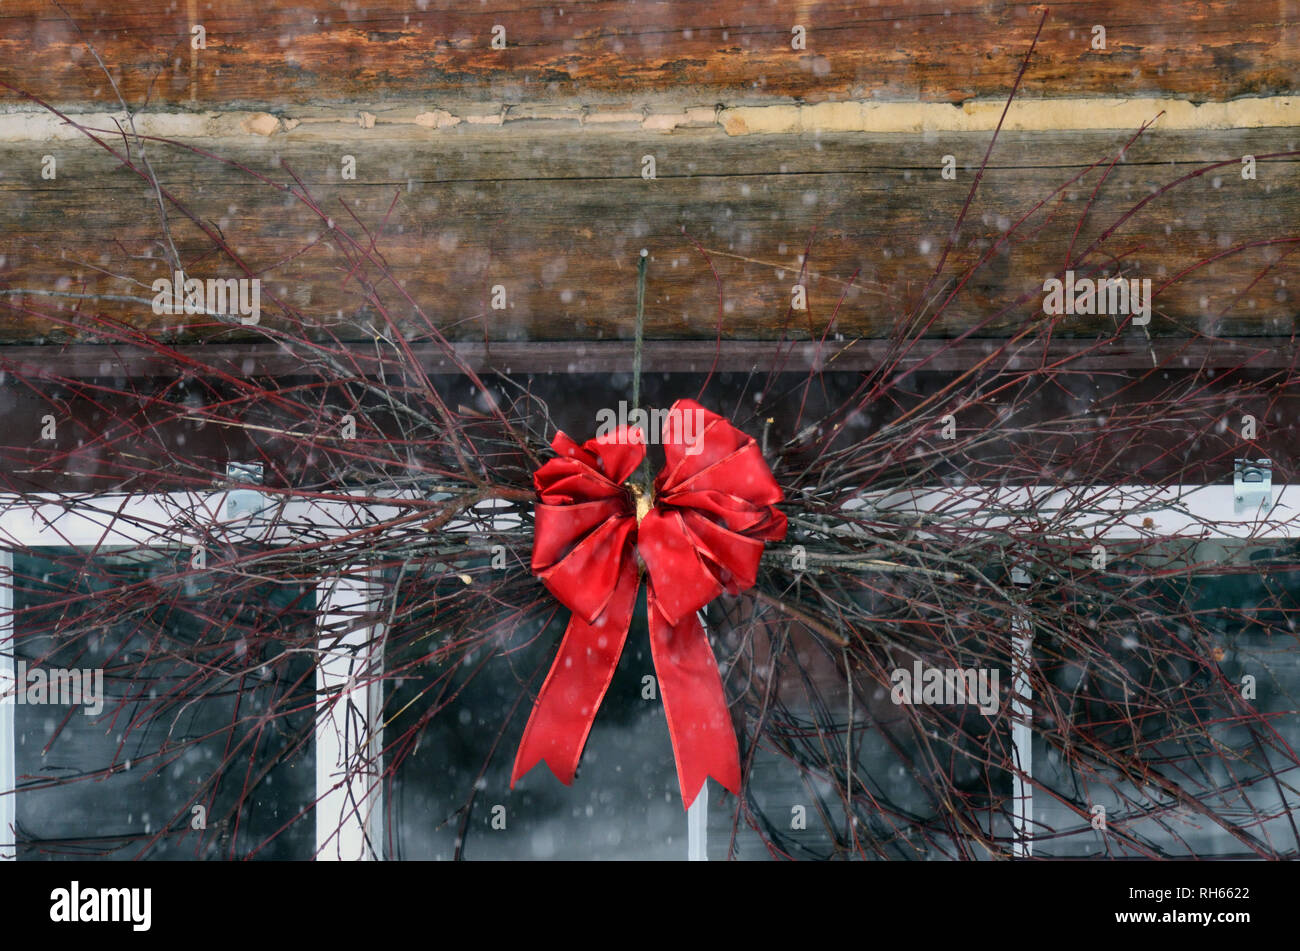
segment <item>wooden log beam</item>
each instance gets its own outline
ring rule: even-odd
[[[237,165],[155,141],[147,153],[164,191],[192,213],[192,221],[170,204],[164,232],[153,187],[101,147],[8,142],[0,150],[0,342],[107,342],[118,337],[113,321],[171,341],[259,339],[263,330],[356,340],[395,333],[428,338],[431,324],[452,339],[506,341],[630,339],[636,260],[641,247],[650,251],[645,333],[652,339],[888,338],[904,326],[939,337],[1009,335],[1043,318],[1043,280],[1069,266],[1152,279],[1153,316],[1134,336],[1290,336],[1295,330],[1296,224],[1300,217],[1300,138],[1294,128],[1148,132],[1125,150],[1129,132],[1004,132],[939,279],[930,282],[990,140],[987,133],[728,136],[720,131],[543,133],[461,130],[335,141],[316,133],[200,144]],[[200,315],[155,315],[153,281],[173,276],[172,244],[190,278],[259,278],[262,290],[258,328]],[[1115,316],[1058,317],[1056,333],[1085,337],[1116,330]],[[807,310],[793,309],[796,282],[806,286]],[[1256,179],[1242,176],[1244,155],[1256,156]],[[356,180],[341,176],[346,154],[356,159]],[[954,156],[955,180],[941,175],[944,155]],[[655,158],[655,179],[641,176],[647,154]],[[57,162],[57,178],[42,178],[49,154]],[[125,155],[125,139],[108,135],[104,141]]]
[[[689,90],[703,104],[775,98],[815,102],[851,97],[953,102],[1006,95],[1040,19],[1040,3],[970,0],[918,5],[910,0],[824,0],[790,7],[761,0],[703,0],[697,3],[621,0],[523,6],[498,0],[467,4],[446,0],[377,0],[342,6],[322,0],[193,0],[168,6],[142,0],[65,0],[9,0],[0,13],[0,78],[55,102],[116,106],[113,90],[85,44],[92,44],[131,106],[242,104],[271,108],[291,103],[424,101],[452,97],[501,102],[579,99],[588,103],[622,102]],[[1300,69],[1300,5],[1294,0],[1214,0],[1192,4],[1179,0],[1086,0],[1053,6],[1022,93],[1031,97],[1167,94],[1199,101],[1294,92]],[[805,27],[805,49],[793,49],[794,26]],[[504,49],[492,48],[494,26],[504,27]],[[1105,49],[1094,48],[1094,26],[1105,27]],[[194,26],[204,28],[204,49],[194,49]]]

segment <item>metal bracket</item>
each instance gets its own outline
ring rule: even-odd
[[[1267,508],[1271,505],[1272,473],[1272,463],[1270,459],[1251,460],[1240,458],[1234,460],[1234,510],[1237,515],[1252,514],[1258,511],[1260,507]]]
[[[271,505],[264,494],[253,490],[233,489],[226,496],[226,519],[235,519],[252,516]],[[248,463],[228,462],[226,469],[227,480],[232,483],[258,485],[263,484],[264,474],[262,463]]]

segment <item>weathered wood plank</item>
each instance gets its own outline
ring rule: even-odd
[[[450,96],[503,103],[575,98],[588,103],[643,101],[664,93],[701,102],[862,98],[945,101],[1006,96],[1039,21],[1039,3],[963,0],[924,4],[892,0],[867,5],[853,0],[826,0],[789,7],[764,0],[706,0],[696,3],[620,1],[523,5],[497,0],[472,4],[383,0],[343,6],[316,0],[295,3],[237,0],[192,0],[167,6],[141,0],[68,0],[61,9],[46,0],[10,0],[0,11],[0,78],[56,102],[115,105],[114,92],[84,43],[92,42],[130,104],[244,104],[270,108],[293,103],[424,101]],[[1170,94],[1203,101],[1294,92],[1300,70],[1300,4],[1295,0],[1213,0],[1191,4],[1180,0],[1088,0],[1054,5],[1021,94],[1039,96]],[[193,24],[206,29],[206,49],[190,49]],[[795,24],[807,29],[806,50],[791,49]],[[493,26],[505,26],[506,49],[491,49]],[[1092,49],[1094,24],[1106,28],[1106,50]]]
[[[1146,133],[1097,186],[1128,133],[1004,133],[941,278],[921,300],[988,142],[987,134],[728,137],[717,133],[442,134],[416,142],[332,143],[286,136],[217,150],[276,182],[293,182],[291,168],[336,228],[289,195],[228,165],[156,143],[148,154],[162,184],[240,254],[262,281],[262,328],[286,326],[277,301],[287,302],[320,333],[360,340],[387,326],[367,290],[367,280],[409,334],[420,330],[409,305],[372,260],[355,265],[373,236],[393,278],[449,337],[462,340],[623,339],[630,337],[636,258],[641,247],[651,251],[646,318],[649,338],[713,338],[718,328],[718,292],[709,260],[722,283],[722,335],[729,338],[889,336],[918,307],[928,320],[949,291],[956,295],[925,329],[932,335],[1005,335],[1042,316],[1042,280],[1064,268],[1072,241],[1077,267],[1123,265],[1125,276],[1153,279],[1152,335],[1290,336],[1295,328],[1296,221],[1300,221],[1300,167],[1297,129],[1259,129],[1216,132]],[[55,181],[40,178],[44,144],[0,148],[0,340],[96,339],[92,313],[179,340],[248,333],[200,316],[155,316],[151,283],[172,273],[153,194],[143,181],[98,147],[61,147]],[[168,228],[191,277],[244,277],[193,224],[173,212]],[[1081,264],[1076,257],[1135,206],[1165,185],[1217,161],[1227,163],[1155,198],[1131,216]],[[989,251],[1037,202],[1051,199],[959,289],[963,269]],[[1084,335],[1116,325],[1111,317],[1069,317],[1058,323],[1058,333]],[[790,310],[808,246],[807,311]],[[344,149],[358,161],[355,182],[339,176]],[[946,153],[959,163],[956,181],[943,180],[939,164]],[[1242,179],[1240,156],[1257,155],[1257,180]],[[640,177],[645,154],[657,157],[657,179]],[[490,306],[494,285],[505,287],[505,309]]]

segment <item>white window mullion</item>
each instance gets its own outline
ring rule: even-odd
[[[374,618],[381,598],[381,588],[365,578],[363,569],[351,569],[342,576],[323,580],[318,587],[317,604],[320,654],[317,668],[316,781],[317,860],[367,860],[383,858],[381,732],[383,640],[381,625],[358,622],[360,617]]]
[[[707,832],[709,783],[707,775],[696,798],[687,811],[687,861],[707,861]],[[702,609],[697,614],[704,636],[709,637],[707,620]]]
[[[697,797],[687,811],[688,839],[688,861],[707,861],[708,785],[707,777]]]
[[[1015,770],[1013,774],[1013,856],[1023,858],[1032,857],[1033,792],[1032,785],[1032,715],[1029,701],[1033,698],[1029,678],[1029,670],[1032,660],[1032,627],[1022,606],[1012,605],[1012,698],[1011,702],[1012,724],[1011,730]],[[1012,569],[1012,582],[1019,585],[1029,584],[1029,577],[1023,569]]]

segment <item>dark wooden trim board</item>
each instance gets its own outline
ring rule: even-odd
[[[1071,370],[1151,370],[1154,361],[1166,368],[1180,370],[1245,368],[1260,370],[1295,367],[1298,350],[1295,338],[1145,339],[1135,332],[1130,339],[1105,341],[1055,338],[1048,343],[1010,343],[1002,339],[974,338],[958,340],[923,339],[901,346],[877,339],[825,345],[763,341],[646,341],[643,354],[643,372],[705,373],[714,368],[719,372],[754,372],[865,371],[896,359],[900,368],[919,366],[941,373],[968,370],[1005,346],[1006,352],[990,361],[991,366],[1025,370],[1066,361]],[[312,355],[297,356],[275,343],[156,346],[0,346],[0,370],[31,381],[61,379],[170,377],[202,367],[239,377],[312,375]],[[441,346],[417,343],[410,348],[419,365],[431,374],[460,374],[465,367],[477,372],[604,374],[630,371],[633,350],[628,342],[543,342],[452,345],[456,360]],[[389,348],[379,351],[372,345],[350,344],[347,364],[375,373],[382,359],[390,371],[398,359]]]

